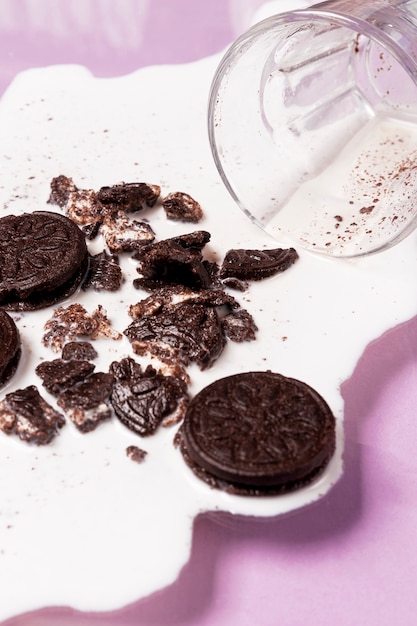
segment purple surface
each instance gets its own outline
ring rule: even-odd
[[[116,2],[109,0],[38,0],[34,3],[27,0],[3,0],[0,4],[1,51],[0,86],[2,92],[17,72],[30,67],[62,63],[77,63],[88,66],[96,76],[114,76],[127,73],[146,65],[188,62],[217,52],[236,38],[239,16],[233,19],[236,9],[232,10],[233,1],[212,0],[205,2],[194,0],[127,0]],[[248,4],[256,8],[262,0],[254,0]]]
[[[369,346],[343,390],[345,400],[346,470],[343,478],[326,498],[308,509],[275,520],[259,521],[222,515],[203,515],[195,521],[191,558],[176,583],[146,599],[114,613],[88,615],[65,608],[47,609],[6,621],[7,626],[235,626],[277,626],[359,626],[415,625],[417,612],[416,576],[417,572],[417,462],[415,453],[417,389],[417,317],[409,322],[394,329]],[[188,62],[221,50],[238,35],[252,9],[260,5],[261,1],[241,2],[237,0],[123,0],[71,0],[2,0],[0,7],[0,88],[4,89],[15,73],[29,67],[57,63],[83,63],[99,76],[120,75],[147,64]]]

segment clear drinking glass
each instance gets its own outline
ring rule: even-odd
[[[297,245],[336,256],[352,257],[385,249],[399,241],[416,227],[417,218],[417,0],[400,1],[396,0],[331,0],[305,9],[279,14],[258,23],[232,45],[221,61],[211,87],[208,118],[211,149],[221,177],[234,198],[249,217],[283,244]]]

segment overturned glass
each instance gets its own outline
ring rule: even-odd
[[[379,0],[368,2],[357,0],[330,0],[306,9],[279,14],[258,23],[232,45],[221,61],[211,87],[208,118],[211,149],[221,177],[235,200],[250,218],[284,245],[295,245],[334,256],[353,257],[386,249],[403,239],[417,225],[417,1]]]

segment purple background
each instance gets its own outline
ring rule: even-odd
[[[386,626],[390,625],[413,626],[417,623],[417,463],[416,447],[417,363],[417,318],[392,330],[369,346],[348,382],[344,383],[346,444],[346,474],[327,497],[314,506],[283,518],[265,521],[206,514],[195,521],[191,559],[174,585],[120,611],[103,614],[84,614],[65,608],[50,608],[6,621],[7,626],[277,626]],[[4,90],[16,72],[30,67],[59,63],[82,63],[99,76],[117,76],[149,64],[188,62],[220,51],[247,27],[252,12],[261,4],[261,0],[1,0],[0,5],[0,91]]]

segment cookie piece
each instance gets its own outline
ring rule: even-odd
[[[55,359],[51,361],[44,361],[37,365],[35,369],[36,374],[40,377],[46,390],[53,395],[57,395],[74,384],[83,380],[94,371],[95,365],[85,360],[74,360],[66,361],[62,359]]]
[[[225,335],[229,339],[235,342],[240,343],[246,341],[251,341],[255,340],[258,328],[249,312],[244,309],[240,309],[236,310],[233,310],[221,318],[221,325]]]
[[[185,192],[171,192],[163,199],[162,204],[166,214],[167,218],[176,221],[196,223],[202,219],[203,213],[201,206],[195,199]]]
[[[80,336],[90,337],[92,339],[97,339],[101,337],[110,338],[114,340],[120,340],[123,335],[112,329],[105,310],[100,304],[90,315],[80,303],[74,303],[64,307],[58,307],[54,312],[52,318],[45,323],[45,333],[42,340],[44,345],[56,352],[60,352],[66,342],[75,340]]]
[[[196,474],[211,485],[233,493],[248,495],[257,495],[290,491],[308,483],[319,474],[329,461],[335,449],[335,419],[325,400],[313,389],[303,382],[267,371],[243,373],[220,379],[205,388],[191,400],[185,416],[180,439],[181,450],[186,461]]]
[[[258,281],[284,271],[290,267],[298,259],[298,254],[295,249],[291,248],[285,249],[277,248],[279,249],[261,250],[236,249],[227,251],[220,270],[220,275],[221,279],[233,277],[244,281],[249,280]]]
[[[149,342],[166,345],[175,350],[181,362],[187,365],[191,362],[196,362],[201,370],[208,368],[218,359],[224,348],[226,343],[219,316],[215,308],[205,306],[201,304],[179,303],[179,304],[163,307],[153,315],[141,317],[133,321],[124,332],[131,342]]]
[[[21,356],[21,344],[19,332],[13,319],[4,311],[0,309],[0,386],[4,385],[11,379],[15,372]]]
[[[88,264],[88,254],[84,235],[70,219],[60,214],[44,211],[18,215],[9,215],[0,219],[0,306],[10,310],[34,310],[46,307],[70,296],[79,286],[86,272]]]
[[[79,360],[85,361],[85,360],[89,361],[93,360],[97,358],[98,354],[94,347],[90,342],[84,341],[70,341],[63,346],[62,353],[62,358],[64,361]]]
[[[205,231],[198,231],[187,235],[166,239],[153,244],[147,248],[141,258],[137,270],[143,277],[134,281],[134,287],[149,290],[156,289],[170,284],[181,285],[194,289],[200,289],[207,288],[211,283],[211,277],[206,264],[202,256],[202,249],[210,239],[210,234]]]
[[[83,291],[91,287],[96,291],[117,291],[121,287],[123,279],[122,272],[117,255],[109,255],[104,249],[102,252],[90,257],[89,268],[82,286]]]
[[[50,186],[51,190],[50,195],[47,202],[50,204],[55,204],[64,209],[67,204],[72,193],[79,191],[74,183],[72,178],[68,177],[64,175],[59,175],[51,180]]]
[[[74,385],[66,389],[59,394],[57,404],[63,409],[65,414],[73,423],[80,432],[86,433],[92,431],[102,422],[111,418],[112,414],[111,408],[108,401],[111,391],[114,378],[110,373],[98,372],[90,375],[85,380]]]
[[[24,441],[38,445],[44,445],[50,443],[65,423],[65,418],[48,403],[45,400],[40,394],[36,386],[32,385],[8,394],[7,393],[0,405],[0,429],[7,434],[15,433],[18,437]]]
[[[118,212],[105,217],[100,229],[102,235],[107,246],[111,253],[131,252],[139,250],[153,242],[155,238],[155,234],[152,228],[148,222],[130,219],[122,212]]]
[[[148,208],[154,206],[160,194],[161,190],[159,185],[150,184],[142,182],[136,183],[128,183],[122,182],[111,186],[105,186],[100,188],[96,195],[98,201],[103,205],[107,207],[112,207],[112,212],[122,210],[127,213],[136,212],[142,209],[145,204]]]
[[[187,387],[183,380],[170,376],[166,376],[156,371],[153,367],[149,366],[143,371],[139,363],[128,357],[118,362],[112,362],[110,369],[116,380],[113,386],[111,396],[111,403],[116,415],[122,423],[135,433],[142,436],[148,436],[154,433],[158,426],[179,409],[187,395]]]

